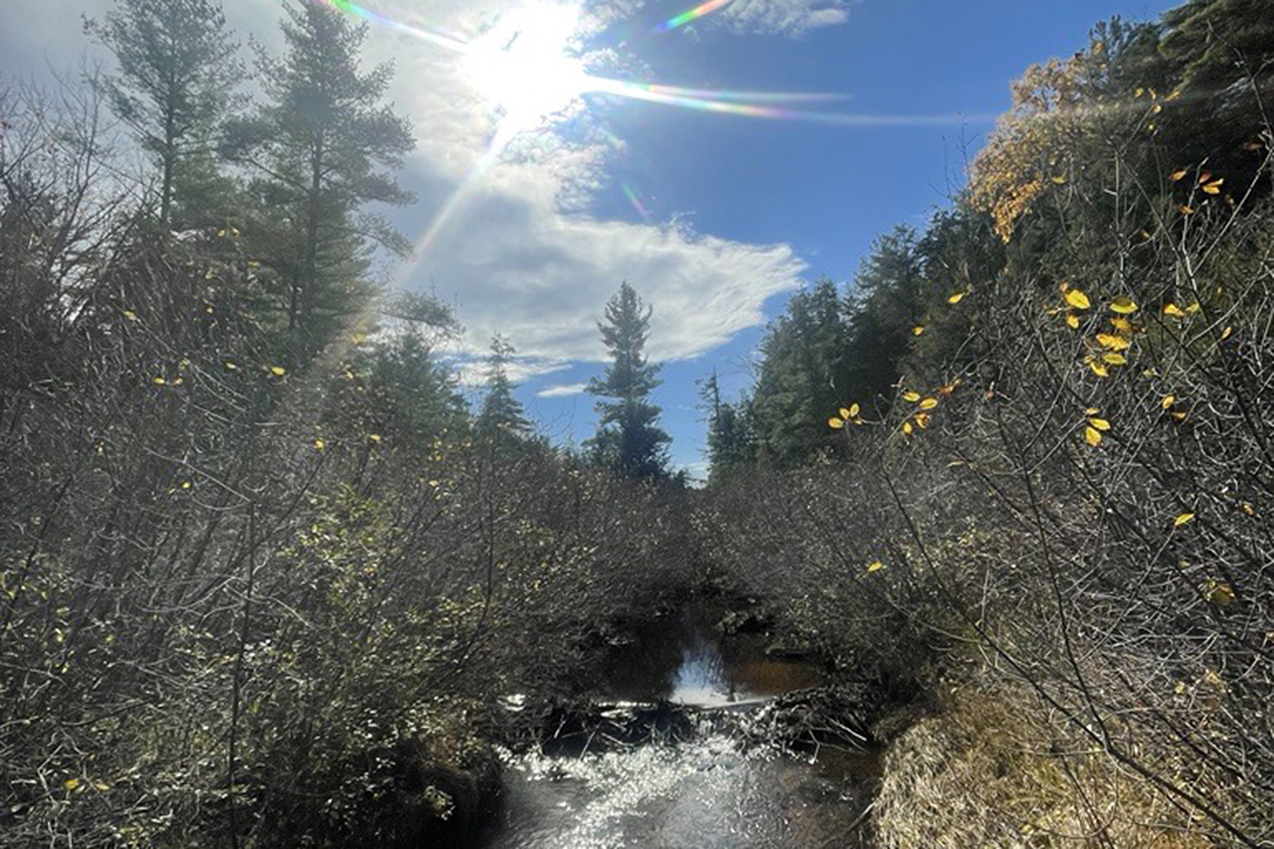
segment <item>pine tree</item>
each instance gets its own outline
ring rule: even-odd
[[[660,408],[649,401],[650,394],[659,385],[658,366],[648,363],[643,350],[648,337],[651,308],[644,306],[632,286],[625,281],[605,309],[605,321],[598,324],[603,342],[611,354],[612,362],[602,378],[591,380],[587,392],[602,399],[595,405],[599,416],[598,433],[587,444],[597,462],[611,469],[615,474],[632,479],[653,479],[667,476],[667,448],[670,438],[657,424]]]
[[[761,347],[763,360],[751,407],[755,417],[758,458],[782,465],[798,464],[818,449],[834,447],[837,443],[826,425],[826,419],[845,403],[849,392],[846,362],[848,333],[843,317],[841,300],[832,281],[823,278],[807,290],[796,293],[788,303],[787,312],[772,324]]]
[[[755,462],[755,442],[750,412],[752,407],[746,398],[735,405],[722,400],[718,378],[715,369],[711,376],[702,382],[700,389],[701,404],[708,410],[707,458],[709,463],[709,483],[717,483],[738,470],[752,466]]]
[[[215,197],[229,186],[218,174],[212,141],[234,102],[234,90],[244,72],[234,57],[238,47],[228,36],[221,7],[206,0],[121,0],[117,8],[100,21],[85,18],[85,30],[113,52],[120,67],[116,75],[99,78],[114,113],[131,129],[159,169],[159,218],[163,224],[194,225],[208,223]]]
[[[385,64],[364,73],[358,55],[368,30],[352,25],[342,13],[315,2],[288,6],[283,28],[288,52],[279,60],[261,54],[259,67],[268,101],[251,118],[234,123],[224,152],[262,175],[253,184],[262,209],[249,248],[277,279],[290,330],[299,331],[305,348],[315,351],[344,315],[359,310],[371,288],[364,278],[370,254],[378,245],[400,254],[409,250],[405,239],[381,217],[363,212],[368,203],[404,205],[412,199],[392,175],[414,144],[408,123],[381,102],[392,78],[392,68]]]
[[[515,387],[508,374],[508,368],[516,351],[513,345],[501,335],[497,334],[492,339],[486,382],[487,390],[476,424],[480,433],[497,438],[525,435],[531,428],[530,422],[525,418],[523,406],[512,393]]]

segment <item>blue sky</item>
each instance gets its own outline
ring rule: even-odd
[[[581,441],[593,431],[592,399],[577,389],[605,366],[594,323],[607,299],[627,278],[655,309],[649,351],[665,364],[658,397],[678,467],[700,464],[704,429],[694,383],[716,369],[731,396],[749,383],[748,366],[766,320],[778,313],[791,290],[821,276],[850,280],[873,239],[900,221],[919,225],[963,183],[965,165],[1009,102],[1009,84],[1028,64],[1079,50],[1092,24],[1116,13],[1135,20],[1155,17],[1172,4],[1147,0],[963,0],[736,0],[684,27],[658,32],[656,26],[694,3],[599,0],[578,11],[553,0],[364,0],[371,14],[368,61],[394,60],[397,73],[391,97],[416,126],[420,144],[402,178],[420,200],[392,217],[420,246],[413,261],[386,266],[385,275],[404,287],[432,290],[454,305],[470,333],[454,351],[459,358],[478,356],[494,331],[505,332],[522,353],[519,395],[546,432],[560,441]],[[538,37],[555,52],[548,23],[570,35],[564,56],[597,76],[709,90],[821,93],[838,99],[788,104],[791,108],[861,116],[852,123],[743,117],[566,89],[555,99],[559,64],[534,52],[515,69],[478,64],[431,37],[442,34],[472,43],[498,38],[512,60]],[[78,16],[103,12],[113,0],[1,1],[0,72],[44,75],[50,65],[65,69],[86,46]],[[277,50],[278,0],[223,0],[232,27]],[[509,127],[518,102],[547,96],[551,115],[519,115],[522,132],[493,154],[491,141]],[[908,119],[903,125],[875,125],[861,115]]]

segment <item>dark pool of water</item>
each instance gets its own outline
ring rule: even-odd
[[[492,849],[809,849],[868,847],[864,814],[876,765],[874,757],[826,749],[816,757],[794,757],[753,741],[746,744],[734,725],[772,697],[821,683],[823,676],[813,664],[767,657],[761,636],[720,636],[711,626],[714,617],[701,611],[657,620],[634,644],[615,651],[599,701],[649,701],[663,699],[684,705],[695,730],[689,737],[562,758],[533,753],[506,756],[505,809],[500,826],[487,845]]]
[[[714,625],[719,618],[713,610],[695,609],[661,617],[640,630],[632,643],[611,652],[603,694],[612,698],[644,701],[662,699],[685,705],[716,707],[768,699],[800,689],[817,686],[825,682],[821,669],[813,663],[772,656],[768,653],[769,639],[761,634],[721,634]]]

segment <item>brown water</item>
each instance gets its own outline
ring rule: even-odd
[[[538,753],[506,756],[506,808],[500,828],[487,845],[492,849],[787,849],[869,847],[863,815],[876,765],[873,757],[824,749],[817,758],[786,755],[775,747],[745,742],[742,726],[769,698],[823,682],[821,672],[812,664],[766,657],[761,636],[721,636],[708,627],[713,617],[692,613],[655,622],[634,645],[615,651],[600,702],[649,702],[662,699],[679,705],[692,725],[688,736],[570,757],[548,757]]]

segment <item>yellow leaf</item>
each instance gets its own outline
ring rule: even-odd
[[[232,371],[238,370],[239,366],[233,362],[227,360],[224,364],[225,368]]]
[[[1099,377],[1104,378],[1108,377],[1109,373],[1105,365],[1097,360],[1089,359],[1088,364],[1091,370]]]
[[[1100,412],[1100,408],[1094,407],[1090,407],[1085,409],[1085,414],[1089,416],[1093,416],[1098,414]]]
[[[1152,108],[1152,112],[1155,114],[1159,114],[1163,108],[1161,104],[1155,104]]]
[[[1162,307],[1162,312],[1166,315],[1177,317],[1185,317],[1186,313],[1177,305],[1175,303],[1169,302]]]
[[[841,429],[845,427],[845,421],[837,417],[830,417],[827,422],[829,426],[834,429]]]
[[[927,429],[929,425],[931,416],[927,413],[917,413],[914,418],[917,426],[923,429]]]
[[[1255,511],[1254,506],[1249,502],[1245,501],[1240,504],[1241,509],[1246,515],[1250,516],[1254,515]]]
[[[1122,336],[1100,333],[1096,335],[1096,341],[1101,345],[1106,348],[1114,350],[1126,350],[1131,344],[1129,340]]]
[[[928,397],[920,402],[919,407],[922,410],[931,410],[936,407],[939,403],[938,399],[933,397]]]
[[[1188,172],[1187,169],[1183,169],[1173,172],[1170,176],[1170,181],[1177,182],[1181,180],[1186,177]]]
[[[1228,606],[1234,603],[1236,597],[1233,588],[1226,583],[1213,579],[1207,579],[1202,588],[1204,597],[1210,602],[1222,606]]]
[[[1085,293],[1077,289],[1071,289],[1066,292],[1065,298],[1068,304],[1074,308],[1079,309],[1088,309],[1091,305],[1089,300]]]
[[[925,331],[925,327],[921,325],[917,325],[912,328],[912,336],[918,337],[922,335]]]
[[[1099,418],[1090,418],[1088,422],[1091,427],[1097,430],[1105,432],[1111,430],[1111,425],[1107,420]]]
[[[1066,183],[1066,177],[1061,175],[1057,175],[1052,178],[1052,182],[1055,184],[1061,185]]]
[[[885,568],[885,564],[880,561],[874,561],[867,566],[867,572],[872,573],[877,572]]]
[[[1233,326],[1228,326],[1224,328],[1224,329],[1219,340],[1224,341],[1232,335],[1233,331]]]
[[[1175,402],[1175,395],[1169,394],[1163,397],[1161,401],[1161,406],[1163,410],[1167,410],[1171,408]]]
[[[227,233],[226,229],[222,228],[223,229],[219,229],[217,234],[219,238],[224,238]]]
[[[1190,522],[1195,518],[1195,514],[1187,512],[1188,513],[1183,513],[1177,516],[1174,521],[1174,527],[1180,527]]]
[[[1111,311],[1124,315],[1131,314],[1137,311],[1138,307],[1137,303],[1129,296],[1126,295],[1118,297],[1111,302],[1110,307]]]
[[[1216,195],[1220,193],[1222,185],[1224,181],[1223,178],[1206,183],[1202,187],[1204,192],[1211,195]]]
[[[953,383],[945,385],[936,390],[936,393],[941,396],[949,396],[954,392],[957,386],[961,381],[957,378]]]
[[[1135,90],[1135,97],[1138,98],[1142,97],[1146,89],[1139,87]]]
[[[132,321],[137,321],[137,316],[133,311],[129,310],[124,310],[123,315],[127,320]]]
[[[366,335],[362,333],[355,333],[350,336],[352,342],[357,345],[361,345],[366,339]]]
[[[190,489],[192,486],[192,482],[188,480],[187,481],[183,481],[181,485],[181,489],[186,490]]]
[[[1096,447],[1102,442],[1103,438],[1102,434],[1096,429],[1090,426],[1085,428],[1085,438],[1087,443],[1091,446]]]
[[[965,290],[954,293],[948,297],[947,302],[950,304],[957,304],[968,294],[968,290]]]
[[[1078,329],[1080,324],[1078,316],[1072,312],[1068,312],[1065,317],[1066,324],[1073,329]]]
[[[1188,413],[1181,411],[1172,411],[1170,414],[1175,421],[1179,423],[1183,422],[1188,418]]]
[[[321,438],[317,438],[313,441],[313,445],[315,449],[320,451],[324,450],[326,446],[326,442]]]
[[[1112,326],[1119,332],[1127,334],[1132,334],[1134,331],[1134,327],[1131,322],[1126,319],[1117,317],[1111,319]]]
[[[1178,695],[1182,695],[1186,693],[1187,689],[1187,685],[1183,682],[1178,682],[1174,687],[1174,693]]]
[[[1196,301],[1187,306],[1185,310],[1187,314],[1198,314],[1201,310],[1201,305]]]
[[[1115,353],[1105,353],[1102,359],[1106,364],[1121,366],[1126,365],[1128,361],[1123,354]]]
[[[1180,206],[1180,210],[1181,214],[1186,216],[1190,215],[1194,213],[1194,208],[1188,205],[1184,204]]]
[[[281,366],[276,365],[270,367],[270,371],[273,375],[278,376],[284,376],[286,373],[286,369]]]
[[[902,396],[905,401],[912,403],[918,402],[921,398],[921,395],[917,392],[913,391],[905,391]]]
[[[842,419],[847,420],[852,419],[856,415],[847,408],[839,408],[839,414]]]
[[[110,786],[106,783],[101,781],[94,781],[93,784],[94,788],[101,792],[106,792],[110,790]]]
[[[161,376],[157,376],[152,379],[152,383],[158,385],[165,385],[167,382],[165,378]]]
[[[77,778],[69,778],[63,781],[63,787],[68,791],[75,791],[80,785],[80,780]]]
[[[853,403],[849,409],[849,414],[846,418],[855,418],[859,415],[860,409],[860,405],[857,403]]]
[[[909,421],[903,422],[902,430],[905,435],[911,435],[913,432],[913,424]]]

